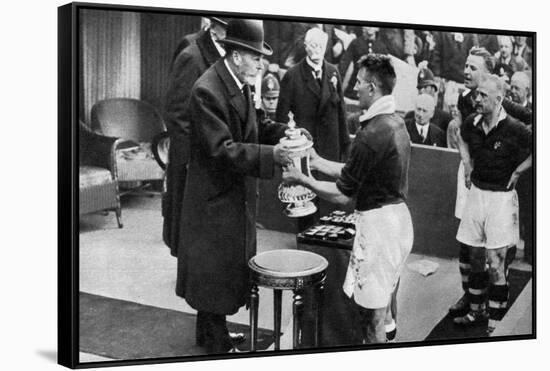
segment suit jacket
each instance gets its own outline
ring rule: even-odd
[[[450,113],[446,111],[442,110],[436,108],[433,116],[430,122],[440,128],[444,132],[446,132],[449,122],[453,119]],[[414,120],[414,111],[408,111],[405,116],[405,121],[410,120]]]
[[[191,152],[184,197],[178,258],[176,293],[186,299],[187,303],[197,310],[220,314],[233,314],[244,304],[249,292],[249,278],[248,261],[256,252],[256,214],[257,178],[271,178],[274,172],[273,146],[258,143],[276,144],[283,135],[286,125],[265,121],[258,125],[252,101],[247,104],[245,97],[233,79],[223,61],[219,60],[199,78],[192,90],[189,106]]]
[[[429,146],[446,147],[446,134],[438,127],[430,122],[428,129],[428,132],[425,140],[421,137],[417,130],[414,118],[405,121],[406,126],[412,143],[419,144],[427,145]]]
[[[163,231],[163,239],[166,245],[170,247],[172,256],[177,256],[179,236],[181,208],[186,178],[186,167],[189,156],[189,119],[188,108],[191,88],[197,80],[220,56],[208,32],[203,31],[196,40],[178,54],[174,62],[170,77],[165,106],[165,120],[170,136],[169,161],[166,173],[167,179],[167,188],[163,198],[163,214],[164,218]]]
[[[307,129],[312,135],[316,151],[323,157],[333,161],[342,161],[349,150],[350,140],[346,119],[344,102],[340,74],[335,66],[325,61],[323,67],[322,81],[321,86],[314,77],[311,69],[304,59],[288,70],[282,80],[276,115],[276,121],[285,123],[289,121],[288,115],[289,111],[293,112],[297,126]]]

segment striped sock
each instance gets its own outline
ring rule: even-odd
[[[470,259],[470,248],[468,245],[460,243],[459,258],[459,268],[462,280],[462,286],[465,293],[468,293],[469,285],[469,278],[471,270]]]
[[[498,323],[504,316],[506,312],[509,292],[508,284],[502,285],[497,285],[489,284],[488,295],[489,322],[489,326],[490,330],[494,329]]]
[[[486,308],[487,291],[488,279],[488,271],[482,272],[472,272],[469,277],[469,288],[468,293],[470,304],[470,310],[477,312],[484,311]]]

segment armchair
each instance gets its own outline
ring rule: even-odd
[[[100,101],[93,106],[91,111],[92,129],[104,135],[123,139],[116,149],[116,160],[118,171],[118,178],[122,187],[138,183],[142,189],[152,180],[164,180],[164,171],[155,160],[150,145],[157,135],[162,135],[166,131],[164,123],[158,111],[150,104],[144,101],[128,98],[114,98]]]
[[[115,157],[115,149],[120,141],[115,138],[107,137],[92,132],[81,122],[79,122],[79,215],[85,214],[97,211],[110,210],[115,211],[118,227],[122,229],[121,210],[120,202],[118,191],[117,171]]]

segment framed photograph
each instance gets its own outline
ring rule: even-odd
[[[58,363],[71,368],[147,364],[531,339],[536,339],[536,242],[535,238],[536,160],[536,33],[521,30],[481,29],[346,19],[335,19],[104,4],[73,3],[58,7],[58,136],[59,142]]]

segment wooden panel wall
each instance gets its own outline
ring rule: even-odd
[[[151,13],[143,13],[141,20],[141,46],[142,50],[141,69],[141,99],[147,101],[155,106],[162,112],[164,99],[168,85],[169,72],[173,54],[178,43],[184,35],[198,31],[200,28],[201,17],[195,16],[170,15]]]
[[[133,12],[94,10],[85,9],[80,12],[80,59],[81,85],[79,94],[80,104],[80,118],[89,125],[91,107],[99,100],[118,97],[140,98],[140,37],[139,30],[140,18],[139,13]]]

